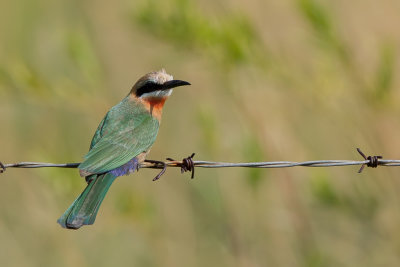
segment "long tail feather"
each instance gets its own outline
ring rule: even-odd
[[[66,211],[57,221],[62,227],[70,229],[78,229],[84,225],[89,225],[93,224],[96,218],[97,213],[102,202],[105,196],[111,185],[115,181],[116,177],[110,173],[99,175],[93,179],[91,179],[89,183],[85,189]]]

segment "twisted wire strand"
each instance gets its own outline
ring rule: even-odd
[[[168,167],[180,167],[182,173],[188,171],[192,173],[190,178],[194,178],[194,171],[195,167],[208,168],[228,168],[233,167],[256,168],[285,168],[302,166],[303,167],[327,167],[348,166],[361,165],[361,166],[358,172],[361,173],[365,166],[375,168],[379,166],[400,166],[400,160],[382,159],[382,156],[366,156],[358,147],[357,150],[364,159],[360,161],[348,160],[321,160],[298,162],[283,161],[263,162],[241,162],[237,163],[205,161],[194,161],[193,158],[195,153],[188,157],[178,161],[168,157],[166,162],[154,160],[145,160],[145,162],[141,163],[140,168],[146,168],[163,169],[152,181],[158,180],[165,172]],[[11,164],[4,164],[0,162],[0,173],[2,173],[8,168],[39,168],[48,167],[71,168],[77,168],[80,163],[69,163],[61,164],[37,162],[23,162]]]
[[[193,161],[193,165],[196,167],[205,168],[226,168],[235,167],[258,168],[283,168],[303,166],[304,167],[327,167],[348,166],[368,164],[369,160],[356,161],[352,160],[318,160],[314,161],[295,162],[285,161],[259,162],[240,162],[236,163],[224,162],[202,161]],[[47,167],[70,168],[77,168],[80,163],[67,163],[61,164],[37,162],[18,162],[20,163],[3,164],[4,168],[40,168]],[[383,159],[379,159],[378,164],[380,166],[400,166],[400,160]],[[163,166],[153,163],[142,163],[140,168],[147,168],[162,169]],[[181,167],[182,161],[165,161],[167,167]]]

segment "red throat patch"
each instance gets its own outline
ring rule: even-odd
[[[143,103],[144,103],[146,108],[150,113],[153,117],[157,118],[160,122],[161,119],[162,111],[164,105],[167,98],[167,97],[160,98],[154,97],[153,98],[149,98],[143,99]]]

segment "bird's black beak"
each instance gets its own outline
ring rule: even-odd
[[[190,83],[185,81],[179,80],[173,80],[165,82],[162,86],[162,90],[165,90],[181,86],[190,85],[191,85]]]

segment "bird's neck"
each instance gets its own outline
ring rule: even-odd
[[[160,121],[164,104],[167,99],[167,97],[154,97],[138,98],[134,96],[134,101],[137,101],[141,103],[150,114],[158,120]]]

